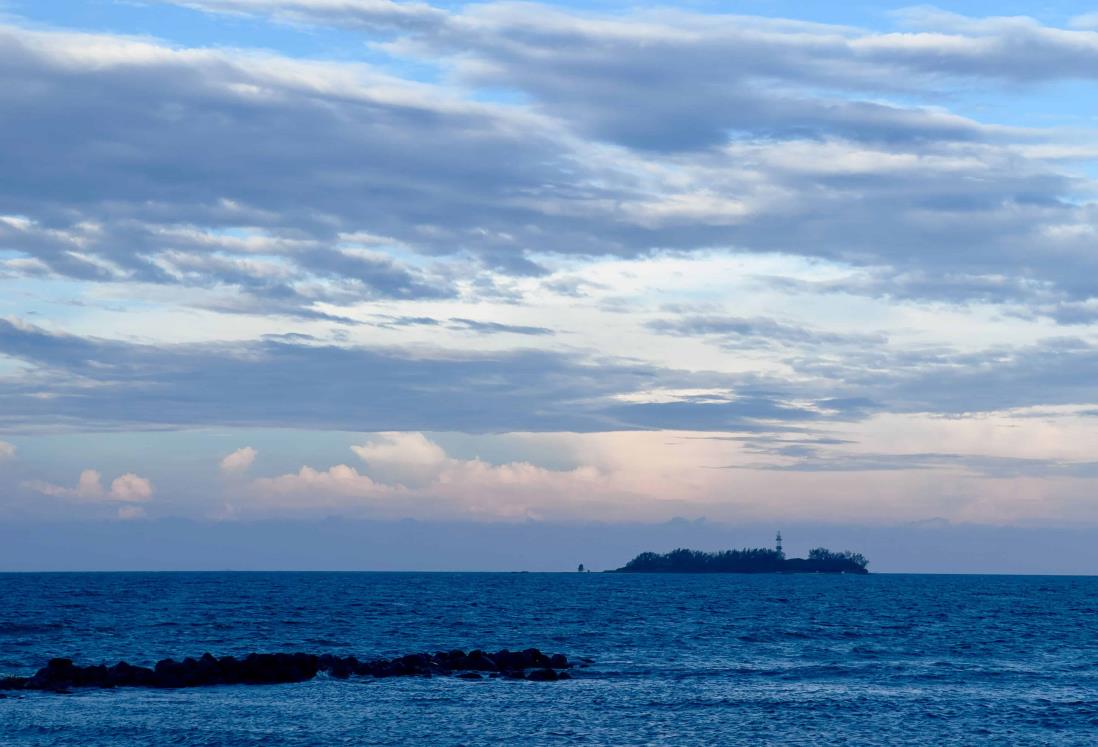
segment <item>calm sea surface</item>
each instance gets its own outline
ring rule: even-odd
[[[70,656],[80,663],[154,663],[158,658],[268,651],[332,652],[372,657],[457,648],[538,648],[597,660],[571,681],[556,683],[409,678],[337,681],[323,676],[303,684],[162,691],[129,689],[60,695],[15,692],[0,701],[0,745],[158,745],[523,744],[1064,744],[1098,745],[1098,578],[938,576],[755,576],[560,574],[181,573],[177,574],[0,574],[0,674],[29,674],[53,656]]]

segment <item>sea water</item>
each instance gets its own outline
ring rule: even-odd
[[[569,681],[546,683],[505,680],[466,681],[447,677],[333,680],[324,675],[303,684],[162,690],[129,689],[76,691],[72,694],[10,693],[0,700],[0,745],[179,745],[780,744],[791,745],[980,744],[1098,744],[1098,579],[1081,577],[735,575],[253,573],[0,574],[0,675],[28,675],[54,656],[68,656],[80,664],[123,661],[146,665],[167,657],[294,651],[388,657],[420,651],[535,647],[595,661]]]

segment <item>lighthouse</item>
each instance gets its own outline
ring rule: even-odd
[[[780,530],[776,533],[776,545],[775,549],[777,553],[780,558],[784,559],[784,555],[782,543],[782,536]]]

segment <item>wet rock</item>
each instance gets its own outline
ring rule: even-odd
[[[63,658],[54,658],[49,661],[46,666],[37,671],[25,685],[25,689],[46,690],[65,690],[74,685],[78,677],[78,671],[71,659]]]
[[[314,678],[319,670],[317,657],[309,654],[299,653],[295,654],[249,654],[230,675],[229,684],[274,684],[306,681]]]
[[[323,670],[338,680],[354,676],[385,677],[451,675],[470,680],[483,679],[484,675],[506,679],[525,679],[547,681],[569,678],[565,670],[572,666],[563,654],[546,655],[534,648],[515,653],[506,649],[492,654],[476,649],[467,653],[460,650],[432,654],[416,653],[389,660],[361,661],[354,656],[316,655],[302,653],[250,654],[241,659],[230,656],[218,658],[207,652],[198,658],[187,657],[180,661],[164,658],[152,668],[135,666],[123,661],[111,665],[77,666],[68,658],[55,658],[29,678],[9,677],[0,680],[0,690],[35,690],[65,692],[72,688],[98,687],[103,688],[125,687],[182,688],[218,685],[294,683],[310,680]]]
[[[529,666],[536,667],[540,667],[544,668],[550,665],[550,658],[544,654],[539,650],[535,648],[524,650],[523,654],[528,658]]]
[[[132,686],[149,686],[153,679],[153,671],[145,667],[137,667],[123,661],[108,668],[106,677],[111,686],[117,687]]]
[[[556,681],[560,678],[556,671],[547,668],[545,669],[536,669],[530,672],[526,675],[526,679],[530,681]]]
[[[24,689],[26,684],[29,680],[29,678],[19,677],[8,677],[6,678],[0,678],[0,690],[19,690]]]
[[[462,668],[477,671],[498,671],[499,667],[492,657],[479,650],[472,650],[469,654]]]

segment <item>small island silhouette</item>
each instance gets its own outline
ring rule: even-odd
[[[822,573],[867,574],[868,560],[861,554],[848,551],[835,552],[825,548],[815,548],[810,551],[807,558],[787,558],[783,551],[779,532],[775,549],[755,548],[709,552],[680,548],[667,553],[644,552],[634,558],[621,568],[610,572],[633,573]]]

